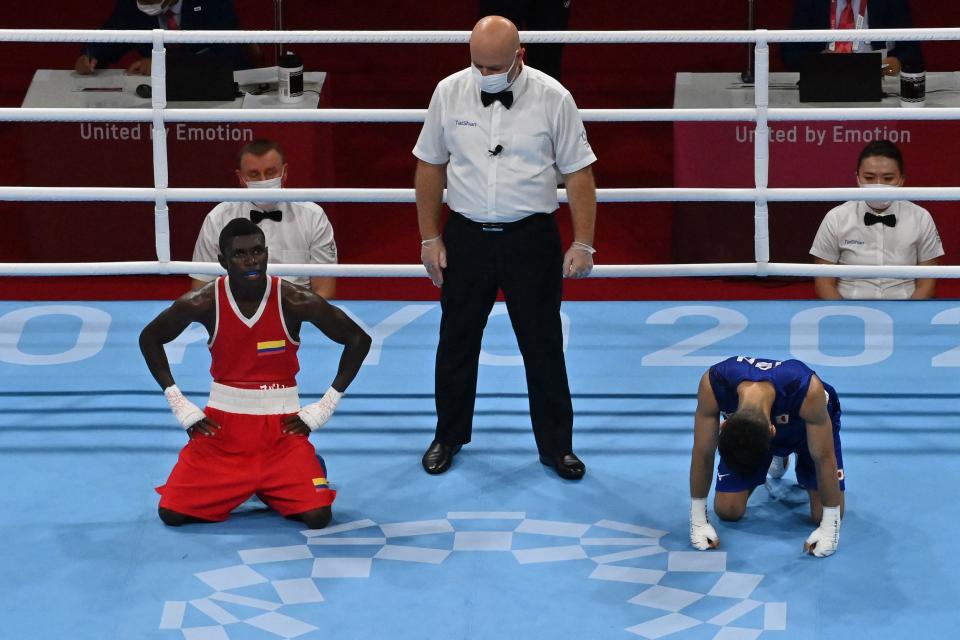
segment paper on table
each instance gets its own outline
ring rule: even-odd
[[[313,109],[316,108],[319,100],[318,96],[320,88],[319,84],[306,81],[304,85],[305,91],[304,99],[299,102],[293,103],[280,102],[277,93],[275,82],[267,92],[257,94],[248,92],[244,93],[242,108],[246,109],[257,108]]]
[[[78,76],[74,78],[74,85],[72,91],[76,92],[93,90],[122,91],[124,87],[123,79],[116,77]]]
[[[278,67],[275,66],[241,70],[234,71],[234,80],[241,85],[259,84],[272,82],[276,83],[278,79]]]
[[[245,109],[270,108],[302,108],[305,106],[301,103],[283,103],[279,101],[275,91],[269,93],[259,94],[245,93],[243,97],[242,108]]]
[[[326,76],[326,72],[304,72],[304,83],[305,95],[302,101],[295,103],[281,103],[277,97],[278,83],[278,66],[251,69],[234,71],[234,78],[244,93],[242,108],[249,109],[263,108],[312,109],[317,107],[320,93]]]

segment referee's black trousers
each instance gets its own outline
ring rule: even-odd
[[[562,246],[553,214],[539,214],[499,228],[479,225],[455,213],[450,216],[443,235],[448,259],[441,294],[442,315],[435,373],[435,394],[438,419],[436,439],[446,445],[467,444],[471,437],[482,335],[499,289],[504,292],[507,309],[524,363],[532,424],[539,454],[555,457],[572,451],[572,406],[564,358],[560,311],[562,292]]]

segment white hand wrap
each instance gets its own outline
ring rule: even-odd
[[[326,423],[333,414],[339,401],[342,397],[344,393],[338,391],[331,386],[320,400],[304,407],[298,412],[298,416],[309,427],[311,431],[316,431]]]
[[[184,430],[188,429],[207,416],[194,404],[185,397],[176,385],[172,385],[164,390],[164,394],[175,417],[181,425]]]
[[[789,456],[778,456],[774,455],[768,470],[768,473],[771,478],[778,479],[783,477],[789,467]]]
[[[805,540],[805,549],[817,557],[826,557],[832,555],[837,549],[839,542],[839,533],[841,521],[840,507],[828,507],[824,506],[820,526]]]
[[[691,545],[699,550],[706,550],[712,547],[711,543],[715,544],[718,540],[718,536],[715,529],[709,522],[707,515],[707,502],[706,498],[698,499],[694,497],[691,501],[690,518],[690,537]]]

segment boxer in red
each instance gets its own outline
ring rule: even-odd
[[[219,238],[219,261],[228,273],[198,290],[185,294],[148,324],[140,336],[140,347],[151,373],[163,389],[174,415],[190,437],[165,485],[160,487],[159,518],[168,525],[226,520],[233,509],[255,494],[283,516],[300,519],[311,528],[322,528],[330,522],[336,492],[329,487],[325,466],[307,437],[330,419],[342,394],[355,377],[369,349],[371,338],[348,316],[309,290],[267,274],[267,249],[262,231],[248,219],[235,219],[225,226]],[[206,408],[202,411],[181,393],[174,381],[163,346],[178,337],[194,321],[208,329],[213,381]],[[302,322],[312,323],[327,337],[344,346],[336,377],[320,401],[300,408],[295,376],[299,370],[297,352]]]

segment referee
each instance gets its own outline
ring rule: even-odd
[[[482,334],[499,289],[503,291],[525,366],[532,423],[540,461],[567,479],[581,479],[586,468],[572,450],[572,406],[564,359],[560,315],[563,277],[582,278],[591,273],[596,205],[595,185],[591,166],[596,160],[572,96],[561,84],[543,72],[523,65],[524,52],[516,26],[501,16],[486,16],[475,25],[470,38],[471,66],[442,80],[433,94],[424,125],[413,152],[418,159],[415,182],[422,261],[433,283],[441,289],[442,314],[435,372],[435,396],[438,419],[435,438],[422,458],[427,473],[445,473],[462,445],[470,443]],[[575,239],[564,255],[554,213],[558,207],[556,188],[560,176],[567,189]],[[445,185],[451,214],[441,232],[442,195]]]

